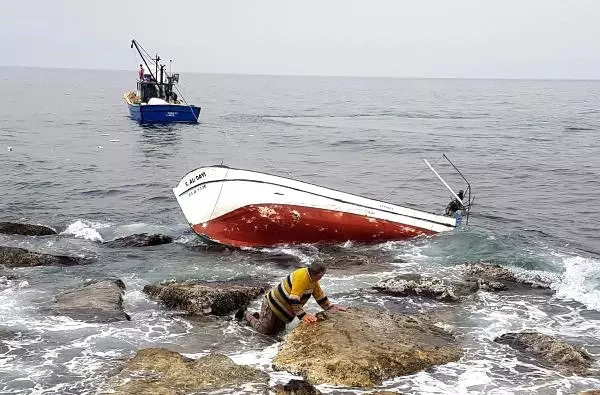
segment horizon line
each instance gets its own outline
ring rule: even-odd
[[[553,77],[468,77],[446,76],[386,76],[364,75],[340,75],[318,74],[291,74],[255,73],[233,72],[228,72],[186,71],[182,70],[177,73],[194,74],[217,75],[252,76],[275,77],[308,77],[331,78],[351,78],[394,79],[420,79],[424,80],[428,79],[435,80],[490,80],[539,81],[600,81],[600,77],[595,78],[573,77],[563,77],[559,78]],[[15,68],[57,70],[73,70],[88,71],[111,72],[117,71],[120,72],[126,72],[137,71],[137,69],[122,69],[116,68],[112,69],[100,68],[81,68],[71,67],[49,66],[11,65],[0,64],[0,68]]]

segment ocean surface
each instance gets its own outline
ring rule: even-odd
[[[462,262],[493,261],[526,277],[538,275],[551,281],[554,297],[482,292],[472,301],[456,306],[453,327],[466,354],[459,362],[385,382],[380,388],[411,394],[570,394],[600,386],[600,377],[569,376],[525,358],[510,348],[492,341],[505,332],[531,329],[556,336],[584,348],[598,360],[600,356],[600,81],[469,80],[209,75],[181,73],[180,90],[187,102],[202,106],[200,125],[143,127],[130,120],[122,93],[135,88],[136,72],[15,68],[0,68],[0,220],[53,226],[59,235],[42,237],[0,235],[0,245],[20,247],[35,251],[93,258],[92,264],[72,267],[14,268],[17,279],[0,278],[0,394],[93,394],[124,360],[143,347],[166,347],[194,358],[215,351],[269,372],[272,384],[285,383],[295,376],[271,370],[270,362],[280,344],[226,318],[188,319],[161,306],[141,292],[144,285],[169,279],[223,280],[255,275],[276,281],[292,269],[275,258],[282,253],[296,255],[307,263],[332,252],[309,246],[215,253],[192,248],[201,242],[193,235],[171,191],[183,175],[199,166],[221,164],[266,172],[441,214],[451,195],[421,159],[426,158],[456,190],[466,186],[442,156],[445,152],[469,180],[475,199],[468,227],[432,237],[367,246],[341,245],[342,253],[385,258],[384,265],[329,271],[322,282],[331,299],[342,305],[396,310],[410,301],[367,292],[372,283],[404,272],[451,276]],[[81,287],[85,280],[116,276],[126,283],[125,310],[133,319],[128,323],[92,324],[46,313],[47,304],[60,293]],[[173,244],[137,249],[108,249],[100,243],[144,231],[174,236]],[[443,304],[415,299],[410,302],[418,312],[434,309]],[[320,391],[333,394],[362,393],[359,389],[319,386]]]

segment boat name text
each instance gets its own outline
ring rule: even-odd
[[[194,177],[191,177],[189,180],[185,182],[185,186],[187,187],[191,185],[197,181],[201,179],[206,177],[206,173],[205,172],[201,172],[203,173],[198,174]]]

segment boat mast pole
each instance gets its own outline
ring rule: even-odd
[[[148,70],[155,81],[157,80],[153,74],[151,69],[146,61],[145,57],[144,56],[141,51],[139,46],[135,39],[134,38],[131,42],[131,48],[135,47],[139,54],[142,60],[146,66],[147,70]]]
[[[436,171],[429,163],[426,159],[423,159],[423,160],[436,176],[441,180],[444,185],[452,194],[461,204],[462,205],[464,205],[463,201],[458,196],[452,189]]]

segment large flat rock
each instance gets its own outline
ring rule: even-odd
[[[80,320],[90,322],[98,322],[102,323],[119,321],[130,320],[130,316],[123,311],[123,293],[125,289],[124,283],[119,279],[104,279],[90,283],[79,289],[62,294],[56,297],[51,309],[55,314],[68,316]]]
[[[0,264],[1,264],[7,267],[26,267],[41,266],[64,265],[68,266],[81,264],[85,262],[86,259],[61,255],[54,255],[35,252],[20,248],[0,246]]]
[[[245,306],[269,289],[269,285],[263,282],[253,280],[207,281],[192,280],[192,281],[159,283],[144,286],[144,292],[162,301],[168,308],[182,310],[194,315],[227,315]]]
[[[269,377],[266,373],[252,367],[235,364],[228,356],[213,354],[195,360],[187,358],[176,352],[163,348],[148,348],[139,350],[133,358],[126,362],[125,366],[119,374],[111,379],[107,390],[102,394],[135,395],[141,394],[148,395],[174,395],[207,393],[218,390],[218,394],[231,394],[235,393],[254,394],[267,393]]]
[[[518,333],[506,333],[494,339],[494,341],[502,344],[506,344],[538,360],[543,364],[554,368],[564,373],[571,374],[586,375],[593,362],[592,357],[580,348],[571,345],[564,341],[551,336],[532,331],[527,331]]]
[[[58,233],[55,230],[46,226],[29,224],[25,224],[10,222],[0,222],[0,233],[7,234],[15,234],[29,236],[36,236],[53,235]]]
[[[287,336],[281,349],[273,361],[273,368],[304,376],[312,384],[321,384],[325,383],[343,386],[372,387],[394,377],[410,374],[435,366],[458,360],[462,355],[453,335],[434,325],[432,317],[425,315],[393,315],[386,312],[360,309],[350,309],[345,312],[325,312],[319,314],[320,320],[313,324],[300,324]]]

